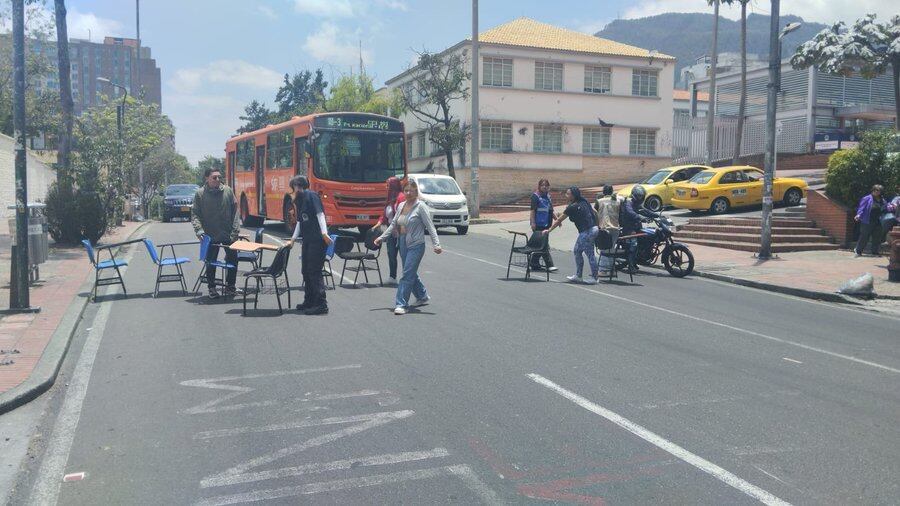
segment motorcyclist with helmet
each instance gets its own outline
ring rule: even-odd
[[[626,236],[638,234],[642,229],[642,216],[651,217],[658,217],[659,215],[643,207],[643,204],[646,197],[646,190],[640,185],[635,185],[632,190],[630,198],[626,199],[624,203],[620,208],[620,215],[619,219],[622,230],[622,236]],[[636,259],[638,247],[638,240],[635,236],[627,240],[627,260],[628,264],[626,272],[633,273],[638,270]]]

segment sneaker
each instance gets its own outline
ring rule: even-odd
[[[304,313],[306,315],[327,315],[329,312],[328,306],[324,304],[312,307],[305,310]]]
[[[394,277],[389,277],[387,280],[387,284],[397,285],[397,279]]]
[[[211,299],[216,299],[220,297],[220,295],[218,291],[215,287],[210,287],[208,291],[208,298]]]
[[[595,285],[598,283],[598,279],[593,277],[590,277],[583,280],[583,283],[589,285]]]
[[[547,269],[550,273],[558,271],[558,268],[554,266],[552,266]]]
[[[426,304],[430,302],[431,298],[430,296],[426,295],[425,298],[421,299],[416,299],[414,303],[410,304],[414,307],[419,306]]]
[[[397,315],[403,315],[407,313],[407,310],[403,307],[399,306],[394,309],[394,314]]]
[[[232,286],[231,286],[224,288],[224,295],[227,296],[243,295],[243,291],[242,289],[238,289]]]
[[[582,282],[582,278],[578,276],[573,274],[573,275],[566,276],[566,279],[570,282],[574,283],[578,283]]]

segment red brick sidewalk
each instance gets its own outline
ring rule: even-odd
[[[82,285],[93,270],[82,248],[54,248],[50,251],[50,259],[40,267],[41,280],[30,290],[30,303],[41,308],[40,314],[19,314],[0,317],[0,394],[12,389],[28,378],[44,351],[69,306],[79,295]],[[119,227],[103,238],[102,242],[117,242],[125,239],[141,225],[136,222],[126,222],[125,226]],[[9,267],[9,250],[0,253],[0,286],[8,287]],[[1,289],[0,294],[0,307],[8,307],[9,289]]]

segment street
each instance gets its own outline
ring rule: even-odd
[[[554,252],[560,269],[547,284],[542,276],[525,283],[521,269],[505,279],[509,240],[479,233],[476,225],[467,237],[442,232],[443,255],[427,252],[419,272],[433,300],[402,317],[392,315],[394,287],[338,288],[327,293],[331,313],[325,316],[278,315],[274,295],[261,295],[259,309],[242,318],[240,299],[209,301],[204,295],[170,292],[151,298],[156,269],[141,244],[128,249],[127,300],[111,292],[87,308],[44,414],[32,459],[20,475],[9,504],[297,504],[567,503],[590,504],[891,504],[900,498],[900,358],[895,317],[689,277],[681,280],[654,269],[594,286],[561,283],[574,264],[570,252]],[[158,244],[193,239],[188,223],[153,224],[143,232]],[[193,259],[187,270],[189,288],[199,272],[193,245],[177,252]],[[300,285],[297,251],[289,266],[292,285]],[[302,301],[302,291],[293,291],[292,305]],[[382,275],[387,279],[387,261],[381,255]]]

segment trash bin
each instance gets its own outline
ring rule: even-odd
[[[42,203],[28,203],[28,243],[29,269],[31,282],[37,281],[39,277],[39,265],[47,261],[49,253],[48,224],[43,212],[43,210],[46,206]],[[9,227],[13,246],[16,246],[16,219],[12,217],[9,221]],[[14,210],[16,206],[12,205],[7,208]]]

